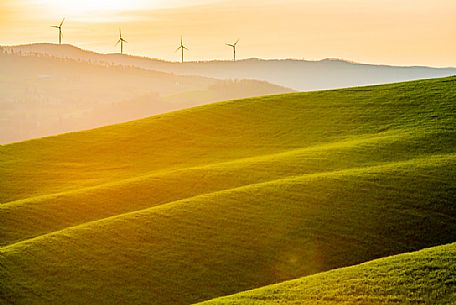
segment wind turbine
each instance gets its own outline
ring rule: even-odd
[[[233,49],[234,54],[233,61],[236,61],[236,47],[239,41],[239,38],[234,44],[230,44],[226,43],[226,45],[232,47]]]
[[[65,20],[65,18],[63,18],[63,19],[59,25],[57,26],[58,25],[54,26],[51,26],[51,27],[59,29],[59,45],[61,44],[63,36],[62,31],[62,27]]]
[[[181,50],[181,61],[183,64],[184,60],[184,50],[190,51],[189,50],[189,49],[183,45],[183,42],[182,37],[181,35],[181,40],[180,45],[176,50],[176,52],[180,50]]]
[[[116,44],[116,47],[120,42],[121,48],[121,54],[123,54],[123,45],[124,41],[125,43],[129,43],[122,37],[122,33],[120,28],[119,31],[119,39]]]

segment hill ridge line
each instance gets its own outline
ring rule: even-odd
[[[431,258],[436,258],[440,254],[435,252],[442,250],[446,250],[450,253],[452,248],[456,249],[456,242],[450,242],[452,243],[443,244],[435,246],[425,247],[417,250],[404,252],[392,255],[390,255],[374,259],[353,265],[346,266],[328,270],[276,283],[267,285],[252,289],[248,289],[237,293],[218,297],[200,302],[194,303],[191,305],[228,304],[223,301],[232,299],[229,304],[236,304],[231,302],[236,301],[241,302],[242,298],[253,300],[261,298],[261,295],[249,295],[249,293],[253,293],[264,290],[268,290],[270,291],[275,288],[279,288],[285,286],[290,290],[298,288],[301,281],[308,279],[321,278],[336,273],[355,270],[374,265],[381,266],[382,263],[391,263],[391,261],[407,258],[408,259],[413,258],[419,255],[427,255]],[[274,303],[271,299],[267,299],[264,304]],[[340,299],[339,301],[345,304],[344,300]],[[234,299],[235,296],[241,297],[237,299]],[[318,301],[318,299],[314,299],[314,301]],[[216,301],[221,301],[220,304]],[[292,304],[299,304],[293,302]],[[310,301],[309,299],[305,301]],[[248,304],[253,304],[249,302]]]
[[[111,216],[96,220],[91,221],[68,227],[31,238],[27,239],[0,247],[0,252],[6,252],[17,246],[32,243],[37,240],[44,239],[51,236],[62,234],[66,231],[71,231],[90,226],[96,223],[107,222],[113,221],[119,218],[123,218],[134,215],[155,210],[166,209],[185,203],[190,200],[197,198],[202,198],[217,194],[222,194],[252,188],[257,188],[263,186],[280,183],[296,181],[315,178],[317,179],[332,176],[344,176],[383,169],[413,165],[417,167],[426,167],[434,165],[441,161],[451,159],[456,161],[456,153],[450,153],[446,154],[435,154],[430,156],[395,162],[389,162],[379,165],[352,168],[340,170],[319,173],[298,175],[257,183],[245,185],[238,187],[223,190],[201,194],[183,199],[173,201],[156,206]],[[423,163],[418,161],[431,161],[435,161],[432,163]]]
[[[148,117],[127,121],[105,126],[95,127],[77,131],[71,131],[53,135],[29,139],[23,141],[0,144],[0,148],[21,145],[25,143],[41,141],[43,139],[57,138],[70,135],[79,134],[83,134],[87,135],[95,131],[101,130],[105,130],[114,126],[119,127],[126,127],[138,122],[143,122],[151,120],[156,120],[169,119],[177,115],[192,113],[196,110],[206,109],[215,106],[227,105],[244,101],[257,102],[258,98],[269,97],[291,97],[295,96],[300,97],[310,96],[316,93],[347,92],[371,90],[371,89],[394,86],[394,88],[413,84],[418,84],[422,85],[432,83],[438,80],[446,81],[456,79],[456,76],[451,75],[439,78],[431,78],[407,80],[384,84],[367,84],[342,88],[320,89],[309,91],[295,91],[284,93],[278,93],[268,94],[257,97],[250,97],[236,98],[218,101],[208,104],[203,104],[159,114],[153,115]],[[187,75],[179,75],[183,77]]]
[[[355,65],[388,67],[401,68],[418,68],[441,69],[455,69],[456,66],[438,66],[414,64],[407,65],[403,65],[380,63],[358,62],[349,58],[337,57],[323,57],[319,59],[308,59],[295,57],[273,58],[249,57],[247,58],[239,59],[238,62],[246,62],[250,61],[259,62],[304,62],[308,63],[331,62],[335,62],[346,63]],[[63,46],[69,49],[75,50],[86,55],[92,55],[104,57],[118,57],[120,56],[127,59],[138,60],[150,62],[157,62],[162,64],[181,65],[181,61],[176,61],[153,57],[146,55],[122,54],[109,52],[107,53],[99,52],[81,47],[70,43],[66,43],[61,45],[53,43],[39,42],[29,43],[10,45],[0,45],[0,47],[7,49],[18,49],[30,47],[41,47],[46,46],[55,47],[59,47]],[[197,64],[220,63],[232,64],[234,62],[230,59],[207,59],[203,60],[197,60],[185,62],[183,63],[188,65]],[[22,56],[45,55],[58,58],[65,58],[58,55],[44,53],[40,50],[38,51],[23,51]],[[127,64],[118,64],[122,66]]]
[[[194,170],[206,169],[219,166],[235,164],[258,160],[258,161],[271,159],[271,158],[298,154],[304,152],[309,152],[321,150],[333,150],[339,148],[355,147],[356,145],[380,141],[387,141],[391,139],[397,140],[398,137],[407,137],[411,135],[407,130],[394,130],[396,131],[382,132],[374,134],[366,134],[352,139],[348,138],[341,141],[322,143],[308,147],[293,148],[285,151],[240,158],[226,161],[180,168],[172,168],[148,172],[133,177],[123,178],[113,181],[85,187],[58,192],[38,195],[0,203],[0,210],[19,205],[26,204],[29,202],[40,201],[57,197],[71,195],[82,192],[87,192],[113,186],[125,185],[149,178],[164,176],[169,174],[189,171]]]

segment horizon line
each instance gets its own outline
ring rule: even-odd
[[[61,44],[49,42],[33,42],[31,43],[26,43],[10,45],[0,45],[0,48],[11,48],[28,46],[39,45],[50,45],[56,47],[69,46],[82,51],[93,53],[99,55],[119,55],[128,57],[149,59],[173,64],[187,64],[219,62],[236,63],[231,59],[215,59],[199,60],[187,61],[183,63],[177,60],[176,61],[143,55],[138,55],[125,53],[123,54],[117,52],[109,53],[104,53],[86,49],[70,43]],[[250,57],[238,59],[236,62],[249,61],[247,60],[270,61],[295,61],[316,62],[329,61],[340,62],[357,65],[363,65],[382,66],[391,67],[414,68],[452,69],[456,69],[456,66],[435,66],[418,64],[414,65],[402,65],[379,63],[372,63],[360,62],[340,57],[328,57],[320,59],[315,59],[295,58],[290,57],[284,58],[271,58]],[[54,56],[51,54],[44,54],[50,56]]]

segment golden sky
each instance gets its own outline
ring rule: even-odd
[[[190,50],[186,56],[188,60],[231,59],[232,50],[224,44],[239,39],[238,58],[260,57],[265,58],[301,58],[313,60],[330,57],[347,59],[359,62],[409,65],[456,66],[456,0],[240,0],[122,0],[0,0],[0,45],[22,44],[36,42],[58,42],[58,31],[50,27],[60,22],[65,17],[63,42],[99,52],[108,53],[119,52],[115,46],[120,26],[128,43],[125,47],[126,53],[178,61],[180,55],[175,52],[182,34],[186,45]]]

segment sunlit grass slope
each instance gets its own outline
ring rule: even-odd
[[[456,78],[449,78],[343,90],[285,95],[224,102],[89,131],[0,146],[0,244],[0,297],[8,304],[79,304],[82,298],[86,304],[189,304],[331,269],[360,263],[376,258],[456,241],[456,173]]]
[[[456,264],[456,243],[375,260],[367,263],[326,272],[246,292],[201,303],[201,305],[258,305],[281,304],[287,305],[306,304],[336,305],[343,304],[446,304],[456,304]]]

